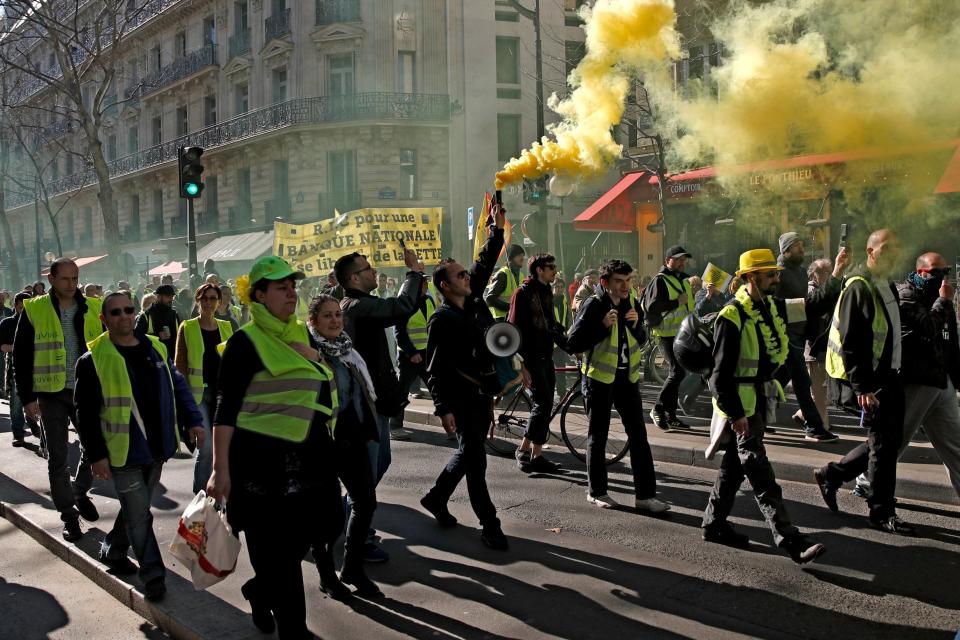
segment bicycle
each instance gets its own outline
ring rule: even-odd
[[[670,365],[662,351],[660,342],[657,338],[650,336],[641,348],[641,359],[644,375],[644,381],[653,383],[657,385],[662,385],[666,380],[669,375],[670,369]]]
[[[549,423],[560,414],[560,438],[572,454],[581,461],[585,463],[589,422],[581,389],[583,375],[579,366],[554,366],[556,373],[576,373],[576,380],[553,407],[549,417]],[[486,443],[491,452],[504,456],[512,456],[523,437],[532,407],[529,391],[521,385],[517,390],[509,392],[497,401],[508,400],[499,412],[494,409]],[[612,409],[609,432],[605,450],[606,463],[610,465],[622,459],[628,451],[628,443],[624,427],[616,411]],[[558,439],[551,429],[547,441]]]

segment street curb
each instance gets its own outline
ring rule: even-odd
[[[148,603],[143,596],[133,586],[106,572],[100,564],[72,545],[56,537],[40,525],[5,502],[0,502],[0,515],[58,557],[74,568],[124,605],[163,631],[176,640],[203,640],[204,637],[180,622],[161,607]]]
[[[897,497],[956,506],[957,502],[957,495],[950,484],[946,483],[941,484],[900,476],[897,481]],[[650,442],[654,460],[659,462],[714,469],[719,468],[720,457],[710,460],[705,459],[703,448],[686,445],[675,445]],[[814,465],[810,462],[801,462],[772,458],[775,473],[778,479],[815,485],[813,474]],[[409,408],[405,410],[404,418],[406,422],[440,427],[440,421],[438,417],[426,412]],[[562,442],[558,442],[565,452],[566,448]]]

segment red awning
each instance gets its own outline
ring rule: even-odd
[[[934,191],[935,194],[960,192],[960,146],[958,146],[939,182]]]
[[[153,276],[174,275],[178,275],[185,271],[186,267],[179,261],[169,261],[154,268],[149,271],[149,275]]]
[[[629,188],[642,179],[651,177],[648,172],[638,172],[626,175],[615,185],[574,219],[574,226],[576,230],[595,231],[631,232],[636,231],[636,216],[631,198],[628,192]]]
[[[79,258],[77,257],[73,258],[74,261],[78,268],[82,268],[86,266],[96,262],[108,256],[110,254],[103,254],[103,255]],[[41,271],[41,275],[45,276],[49,274],[49,267],[48,267]]]

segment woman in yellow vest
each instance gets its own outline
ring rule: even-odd
[[[233,331],[238,330],[240,325],[243,324],[241,317],[242,313],[240,307],[235,304],[233,300],[233,291],[230,285],[226,284],[219,285],[220,300],[214,314],[215,319],[226,321],[231,324]]]
[[[237,281],[240,301],[249,302],[251,319],[225,343],[218,381],[218,403],[213,426],[213,470],[206,489],[213,498],[227,502],[229,521],[235,530],[245,532],[247,550],[256,576],[241,587],[244,597],[250,602],[256,627],[270,633],[276,625],[280,638],[308,638],[301,561],[315,540],[321,527],[342,526],[343,508],[332,455],[337,397],[331,369],[319,362],[305,325],[295,318],[298,295],[295,283],[305,277],[276,256],[265,256],[254,263],[248,279]]]
[[[205,487],[212,469],[212,441],[211,426],[214,409],[220,358],[217,346],[227,341],[234,331],[230,322],[216,318],[215,313],[221,300],[221,291],[214,284],[205,283],[195,291],[195,301],[199,310],[199,316],[181,323],[178,331],[175,356],[176,367],[187,380],[202,416],[205,433],[204,445],[199,448],[194,473],[193,492],[198,492]]]
[[[368,533],[376,507],[376,494],[367,442],[379,440],[375,390],[364,360],[354,349],[351,338],[344,332],[343,314],[338,300],[322,293],[310,303],[308,324],[324,362],[333,370],[337,386],[338,407],[334,443],[337,474],[347,491],[351,501],[340,581],[327,582],[333,570],[333,547],[343,532],[343,526],[329,528],[315,547],[314,554],[320,574],[322,590],[335,599],[343,599],[351,594],[340,582],[353,585],[362,597],[383,596],[377,585],[366,576],[363,566]]]

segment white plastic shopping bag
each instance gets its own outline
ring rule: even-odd
[[[195,589],[204,589],[217,583],[232,573],[235,569],[241,546],[239,539],[235,537],[226,521],[225,512],[217,511],[214,499],[207,496],[201,489],[186,508],[179,520],[177,532],[170,546],[170,552],[190,569]]]

